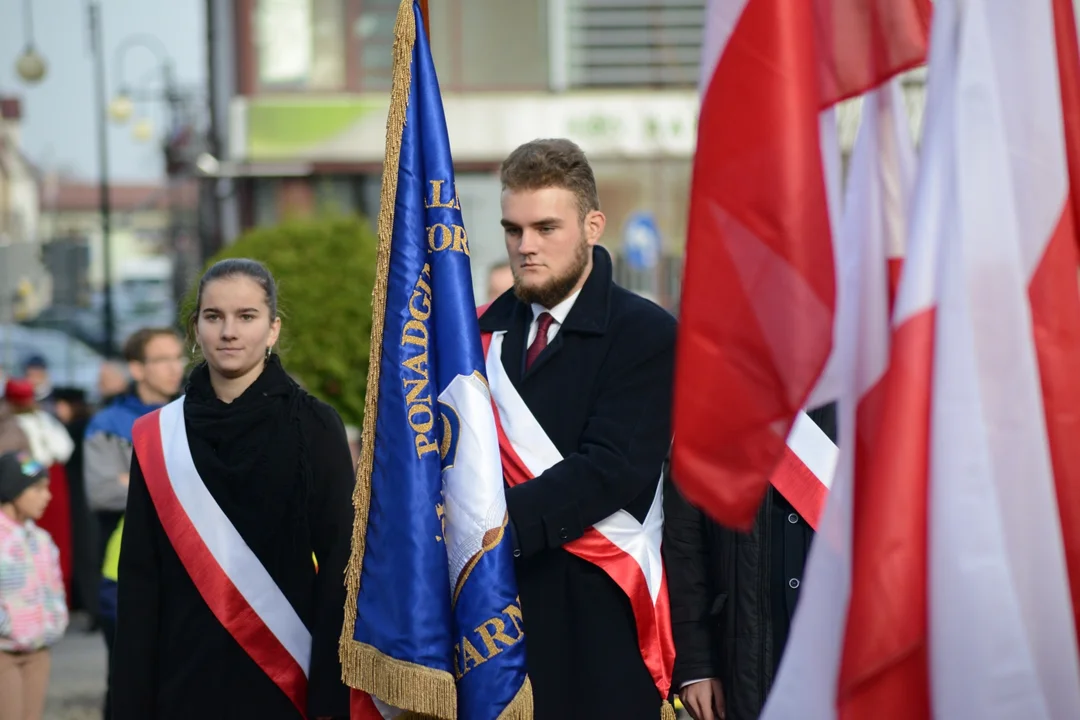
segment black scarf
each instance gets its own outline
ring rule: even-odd
[[[266,561],[283,552],[296,549],[297,543],[308,543],[307,511],[311,479],[300,413],[311,399],[284,371],[277,356],[272,356],[255,382],[230,404],[218,399],[211,385],[208,367],[203,363],[192,372],[186,391],[184,413],[190,448],[198,470],[211,493],[255,553]]]

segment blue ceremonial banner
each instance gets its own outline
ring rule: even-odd
[[[353,551],[347,575],[349,593],[341,651],[348,683],[390,706],[440,718],[479,720],[532,717],[532,695],[525,668],[525,642],[510,545],[500,455],[472,289],[468,240],[455,188],[453,166],[439,88],[418,4],[404,1],[398,13],[379,227],[380,246],[374,298],[371,357],[356,504]]]

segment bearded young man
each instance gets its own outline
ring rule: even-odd
[[[527,471],[516,475],[504,452],[510,537],[513,543],[536,719],[600,718],[659,719],[670,667],[661,649],[667,618],[651,615],[659,595],[659,479],[670,440],[670,415],[676,322],[664,309],[615,285],[609,253],[598,245],[605,228],[593,173],[583,152],[569,140],[537,140],[517,148],[502,165],[502,226],[515,285],[484,310],[479,323],[486,340],[488,374],[503,430]],[[636,588],[593,551],[612,551],[641,584]],[[631,533],[640,552],[624,552],[606,539],[619,532]],[[643,635],[637,628],[653,628]]]

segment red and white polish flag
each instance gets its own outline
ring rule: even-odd
[[[890,290],[888,260],[890,249],[903,248],[910,192],[914,177],[915,155],[899,81],[894,79],[865,97],[861,125],[850,162],[844,216],[836,237],[839,261],[838,316],[835,357],[842,382],[838,410],[840,458],[825,514],[819,526],[806,577],[814,580],[803,585],[799,611],[766,712],[765,718],[828,718],[834,715],[836,685],[845,626],[847,598],[850,592],[852,483],[857,468],[868,461],[871,441],[881,420],[881,381],[888,365],[890,340]]]
[[[882,382],[860,400],[860,417],[868,398],[880,393],[880,422],[870,437],[868,462],[861,462],[862,438],[857,444],[851,510],[841,507],[842,472],[812,556],[789,650],[766,715],[780,718],[802,698],[812,698],[810,718],[1080,718],[1080,674],[1069,569],[1077,532],[1075,452],[1061,444],[1080,407],[1074,376],[1080,357],[1080,308],[1074,194],[1068,166],[1076,167],[1077,73],[1076,27],[1068,0],[939,0],[935,5],[926,127],[893,330],[890,364]],[[826,672],[802,676],[815,623],[831,622]],[[846,630],[838,663],[835,640],[838,610]],[[843,556],[850,555],[850,577],[843,577]],[[1073,377],[1062,374],[1069,358]],[[838,517],[836,536],[828,532]]]
[[[675,387],[673,477],[688,499],[728,526],[749,527],[772,474],[786,454],[785,443],[831,352],[836,299],[828,178],[836,178],[834,129],[821,115],[838,101],[861,94],[897,72],[923,62],[930,0],[714,0],[708,5],[702,65],[702,100],[692,186]]]

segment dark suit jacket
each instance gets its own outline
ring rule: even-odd
[[[594,268],[560,330],[526,374],[524,364],[531,309],[508,292],[493,302],[479,320],[484,332],[506,331],[501,356],[507,375],[564,459],[538,477],[506,491],[507,503],[515,540],[518,582],[526,634],[528,668],[534,689],[537,720],[602,717],[655,720],[659,715],[661,699],[641,658],[629,601],[615,583],[599,569],[561,549],[593,525],[622,508],[642,520],[651,503],[670,442],[670,417],[676,322],[671,315],[658,306],[613,284],[611,258],[603,248],[593,249]]]
[[[739,532],[723,527],[686,501],[668,477],[664,498],[665,519],[663,552],[666,564],[676,655],[674,685],[677,691],[684,682],[716,676],[723,686],[727,720],[755,720],[760,716],[781,660],[800,591],[789,584],[792,577],[801,581],[814,533],[810,526],[778,492],[769,487],[750,533]],[[807,413],[831,439],[836,440],[836,405],[828,405]]]

